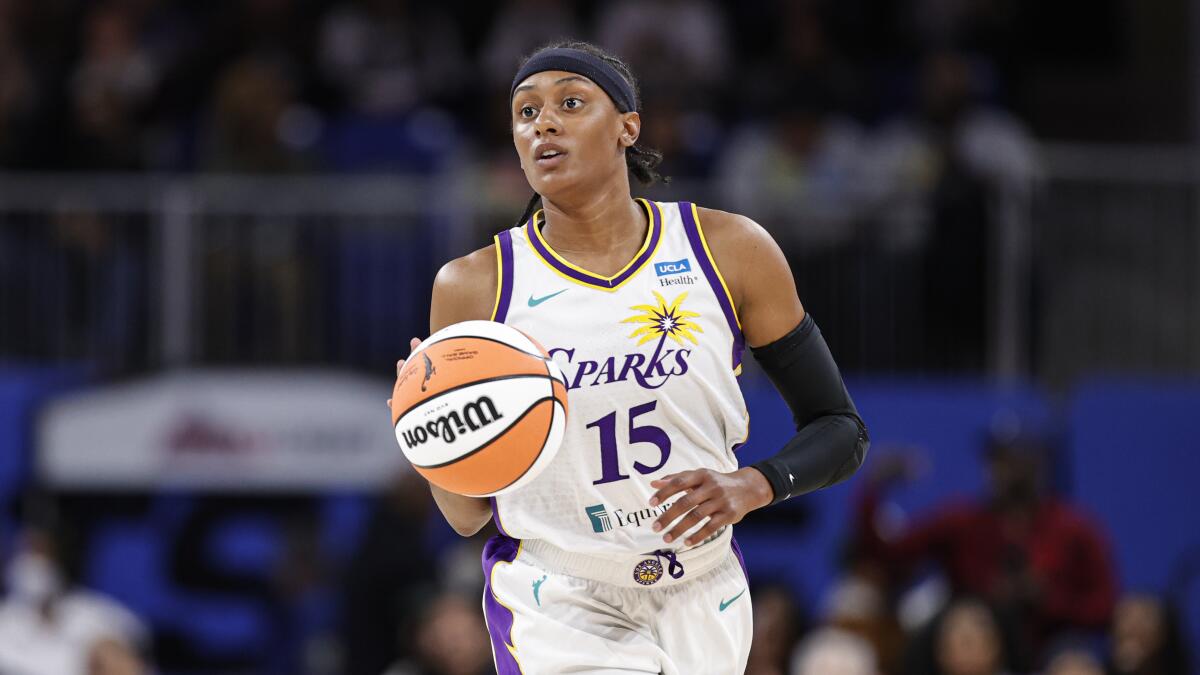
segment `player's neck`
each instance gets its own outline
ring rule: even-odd
[[[621,249],[631,248],[636,251],[645,239],[648,224],[644,209],[631,198],[627,176],[624,181],[617,181],[601,190],[593,190],[577,198],[543,198],[542,232],[548,243],[558,252],[603,253],[622,253]]]

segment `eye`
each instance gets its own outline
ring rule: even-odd
[[[523,106],[519,111],[519,116],[526,119],[534,117],[536,114],[536,109],[531,106]]]
[[[570,97],[565,99],[563,103],[564,107],[571,110],[576,109],[581,106],[584,102],[580,99],[575,97]]]

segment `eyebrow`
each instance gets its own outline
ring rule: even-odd
[[[587,81],[583,77],[576,75],[571,75],[560,78],[554,82],[555,86],[566,82],[575,80],[582,81]],[[514,91],[514,94],[525,90],[534,89],[534,84],[526,84],[517,87]]]

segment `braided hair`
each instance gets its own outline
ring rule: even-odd
[[[649,186],[657,182],[670,183],[670,177],[660,173],[657,168],[664,158],[662,152],[656,149],[635,144],[625,149],[626,163],[629,171],[642,185]],[[604,61],[613,67],[631,86],[634,92],[635,111],[641,112],[641,100],[637,82],[628,65],[615,56],[590,43],[581,41],[561,41],[546,45],[527,57],[522,65],[537,54],[550,49],[565,48],[583,51]],[[541,204],[541,195],[534,192],[516,226],[522,225],[533,215]]]

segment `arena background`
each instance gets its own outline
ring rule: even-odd
[[[445,260],[482,246],[518,216],[529,194],[508,137],[507,86],[522,54],[559,37],[587,38],[625,58],[642,81],[644,142],[664,151],[672,183],[639,193],[739,211],[760,221],[787,251],[805,307],[819,320],[873,435],[867,466],[848,484],[753,514],[737,529],[754,587],[757,631],[751,673],[1000,673],[996,666],[958,671],[919,635],[949,594],[936,564],[892,586],[862,572],[858,510],[868,486],[890,485],[879,518],[894,531],[952,499],[980,500],[988,493],[983,447],[1002,441],[1049,452],[1049,489],[1090,518],[1108,546],[1120,600],[1089,627],[1065,628],[1009,659],[1009,672],[1039,672],[1062,645],[1124,674],[1186,673],[1185,647],[1200,643],[1200,525],[1195,498],[1200,466],[1200,171],[1200,4],[1193,0],[744,0],[735,3],[629,0],[625,2],[324,0],[2,0],[0,8],[0,540],[7,592],[0,604],[0,673],[55,673],[90,652],[90,673],[433,673],[469,675],[492,668],[479,607],[481,536],[462,541],[447,528],[398,453],[383,411],[395,362],[426,329],[432,276]],[[76,631],[26,616],[30,556],[53,561],[66,580],[59,598],[86,598],[108,630]],[[773,453],[791,432],[789,413],[753,366],[741,380],[754,421],[742,463]],[[839,647],[830,630],[854,637],[841,669],[805,670],[806,649]],[[854,669],[864,635],[876,666]]]

